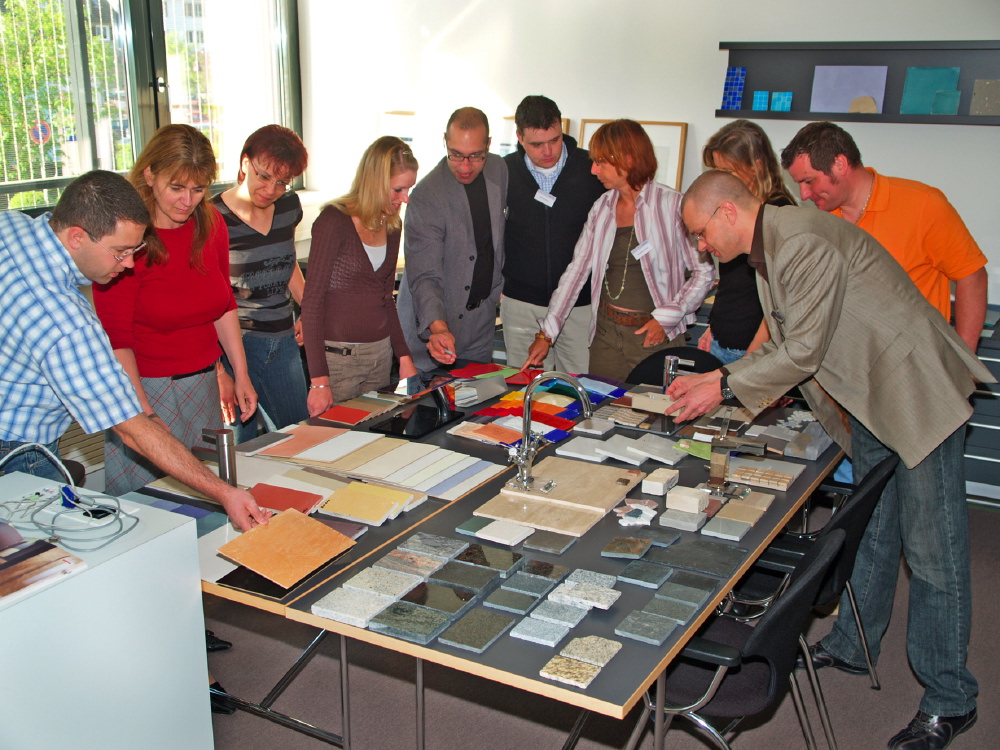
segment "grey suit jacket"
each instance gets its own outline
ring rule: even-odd
[[[406,211],[403,236],[405,268],[398,297],[398,311],[403,332],[418,370],[424,372],[438,366],[419,337],[427,334],[429,323],[439,319],[446,321],[456,340],[457,358],[483,362],[491,362],[495,327],[496,311],[503,285],[504,229],[508,175],[506,164],[499,156],[490,153],[484,165],[483,174],[486,181],[494,248],[494,265],[490,297],[473,311],[466,309],[475,263],[476,252],[471,214],[464,186],[455,180],[444,158],[413,189]]]
[[[758,275],[758,291],[772,339],[759,350],[730,365],[730,387],[741,402],[756,414],[797,383],[828,433],[849,452],[849,435],[843,417],[831,399],[865,425],[879,440],[899,454],[905,465],[912,468],[966,421],[972,410],[967,399],[977,381],[992,382],[994,378],[933,306],[927,302],[900,266],[872,236],[849,222],[813,208],[763,206],[763,240],[768,281]]]

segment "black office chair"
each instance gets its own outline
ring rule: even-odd
[[[731,748],[725,738],[745,716],[761,713],[776,703],[783,694],[786,683],[790,688],[807,744],[816,746],[794,674],[799,641],[818,591],[844,540],[844,531],[836,530],[816,541],[794,569],[786,590],[759,620],[755,627],[726,617],[714,618],[702,633],[691,639],[678,659],[668,668],[664,682],[663,709],[668,727],[674,716],[682,716],[700,727],[723,750]],[[645,710],[626,747],[632,750],[637,746],[646,725],[646,718],[657,710],[648,693]],[[716,729],[705,717],[732,719],[722,731]]]
[[[709,372],[722,367],[722,362],[709,353],[701,350],[694,346],[685,346],[668,348],[652,354],[635,366],[624,382],[632,384],[647,384],[662,385],[664,381],[663,375],[664,365],[665,356],[676,356],[681,359],[680,369],[688,374]]]

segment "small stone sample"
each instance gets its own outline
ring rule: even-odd
[[[519,571],[501,583],[501,588],[540,597],[546,594],[550,589],[554,587],[556,582],[550,579],[527,575]]]
[[[619,524],[623,526],[649,526],[656,515],[656,511],[645,507],[633,508],[622,514],[619,519]]]
[[[679,471],[673,469],[661,468],[656,470],[643,479],[642,484],[642,492],[659,496],[665,495],[667,491],[677,484],[679,477]]]
[[[641,532],[644,538],[649,537],[653,546],[665,547],[672,544],[680,538],[680,533],[676,531],[669,531],[661,529],[649,528]]]
[[[748,504],[744,504],[730,500],[723,507],[715,516],[716,519],[723,519],[742,522],[752,525],[756,523],[764,513],[764,509]]]
[[[555,647],[568,633],[570,629],[566,626],[534,618],[526,617],[509,632],[512,637],[550,647]]]
[[[718,580],[708,575],[684,570],[675,570],[671,576],[670,582],[680,585],[704,590],[710,593],[713,592],[718,584]]]
[[[576,437],[571,440],[558,446],[555,451],[557,455],[598,463],[603,462],[607,459],[606,455],[598,453],[596,449],[603,444],[603,441],[594,438],[582,437]]]
[[[407,602],[453,615],[460,615],[469,609],[475,601],[475,592],[467,589],[459,589],[432,583],[421,583],[403,597],[401,601]]]
[[[669,576],[671,571],[668,567],[643,560],[634,560],[625,567],[618,577],[619,581],[649,588],[658,588]]]
[[[652,553],[656,553],[657,562],[676,567],[680,567],[720,576],[731,576],[747,554],[748,550],[740,547],[702,539],[683,541],[666,548],[658,548],[647,553],[647,559],[651,559]]]
[[[638,466],[646,461],[647,457],[638,453],[629,451],[628,448],[635,444],[636,440],[620,435],[614,435],[603,442],[603,444],[595,448],[596,452],[623,462]]]
[[[486,606],[522,615],[527,613],[538,600],[538,597],[529,594],[503,589],[497,589],[483,601]]]
[[[573,571],[567,576],[566,581],[574,583],[588,583],[607,588],[613,588],[617,580],[616,576],[607,574],[600,573],[581,568]]]
[[[491,586],[500,576],[497,571],[488,568],[451,561],[430,576],[429,581],[437,584],[461,588],[470,589],[476,592],[481,592]]]
[[[697,607],[702,605],[709,597],[714,589],[714,585],[708,589],[693,587],[674,582],[674,577],[672,577],[658,589],[655,595],[657,598],[673,600],[693,605]]]
[[[660,598],[654,598],[641,611],[674,620],[680,624],[685,624],[697,612],[698,607],[691,604]]]
[[[421,576],[397,572],[380,568],[371,567],[362,570],[342,585],[346,588],[365,591],[397,600],[424,580]]]
[[[568,567],[540,560],[532,559],[525,561],[520,571],[528,575],[550,579],[556,581],[561,580],[568,571]]]
[[[605,610],[610,608],[622,593],[616,590],[587,583],[574,583],[568,582],[560,585],[549,594],[549,599],[554,602],[582,606],[594,607]]]
[[[418,576],[425,578],[438,569],[445,563],[444,559],[440,558],[397,549],[392,551],[374,563],[373,567],[383,568],[389,570]]]
[[[441,634],[439,643],[479,653],[483,652],[505,632],[516,620],[510,616],[477,608],[470,611]]]
[[[361,628],[367,627],[369,620],[393,602],[389,598],[358,590],[346,589],[341,587],[334,590],[314,603],[310,609],[314,615]]]
[[[490,568],[499,572],[505,578],[512,574],[521,565],[524,558],[522,554],[505,549],[477,544],[471,544],[467,549],[453,559],[457,562],[461,562]]]
[[[751,524],[739,521],[724,518],[717,516],[708,521],[701,530],[702,534],[732,541],[740,541],[751,528]]]
[[[399,549],[449,559],[460,553],[467,547],[469,543],[423,532],[417,532],[398,546]]]
[[[616,634],[656,646],[661,646],[677,626],[676,622],[670,619],[638,610],[635,610],[625,617],[614,630]]]
[[[652,542],[648,539],[629,537],[613,537],[605,546],[601,551],[601,555],[605,557],[630,559],[635,560],[639,559],[648,550]]]
[[[603,668],[617,653],[622,647],[621,643],[616,641],[597,636],[585,636],[572,639],[560,652],[561,656],[578,660]]]
[[[509,546],[513,546],[520,543],[530,536],[535,530],[531,527],[507,521],[496,520],[479,530],[477,534],[479,538]]]
[[[707,522],[707,515],[704,513],[689,513],[668,509],[661,514],[659,520],[660,525],[685,531],[697,531]]]
[[[678,486],[673,488],[667,493],[665,503],[668,510],[676,510],[688,513],[697,513],[705,511],[708,505],[709,499],[708,493],[686,487]]]
[[[476,536],[479,530],[493,522],[493,519],[478,517],[475,516],[456,527],[455,531],[460,534],[471,536]]]
[[[584,420],[574,426],[573,431],[583,434],[601,436],[613,429],[615,425],[611,420],[592,417]]]
[[[404,602],[397,602],[392,604],[370,620],[368,629],[424,645],[431,641],[447,627],[451,620],[450,616],[445,613]]]
[[[528,549],[540,551],[558,555],[564,552],[576,541],[576,537],[545,530],[536,530],[535,533],[526,539],[523,544],[524,549]]]
[[[562,604],[545,599],[531,613],[531,617],[553,623],[564,625],[570,628],[574,627],[589,613],[589,608],[584,608],[568,604]]]
[[[676,464],[688,454],[677,449],[675,442],[654,434],[646,434],[635,440],[634,444],[628,447],[630,451],[644,455],[656,461],[672,466]]]
[[[539,672],[540,676],[577,687],[583,689],[587,688],[600,671],[600,667],[577,660],[556,655]]]

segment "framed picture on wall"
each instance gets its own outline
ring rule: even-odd
[[[501,125],[500,132],[493,136],[491,147],[491,152],[503,156],[516,151],[517,146],[515,117],[512,115],[503,117]],[[562,120],[562,127],[563,133],[569,134],[570,119],[564,117]]]
[[[677,190],[681,189],[685,145],[688,124],[679,122],[638,121],[651,139],[658,162],[656,180]],[[590,139],[601,125],[612,121],[605,119],[583,119],[581,122],[579,144],[581,148],[589,148]]]

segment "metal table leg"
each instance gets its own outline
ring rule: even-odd
[[[654,724],[654,750],[663,750],[665,734],[664,718],[665,692],[665,670],[658,675],[656,683],[656,694]]]
[[[425,721],[424,688],[423,661],[421,658],[416,658],[415,690],[416,688],[416,750],[424,750],[425,742]]]
[[[341,682],[341,705],[343,742],[342,747],[346,750],[350,750],[350,695],[348,671],[349,667],[347,655],[347,637],[341,634],[340,637],[340,660]]]

